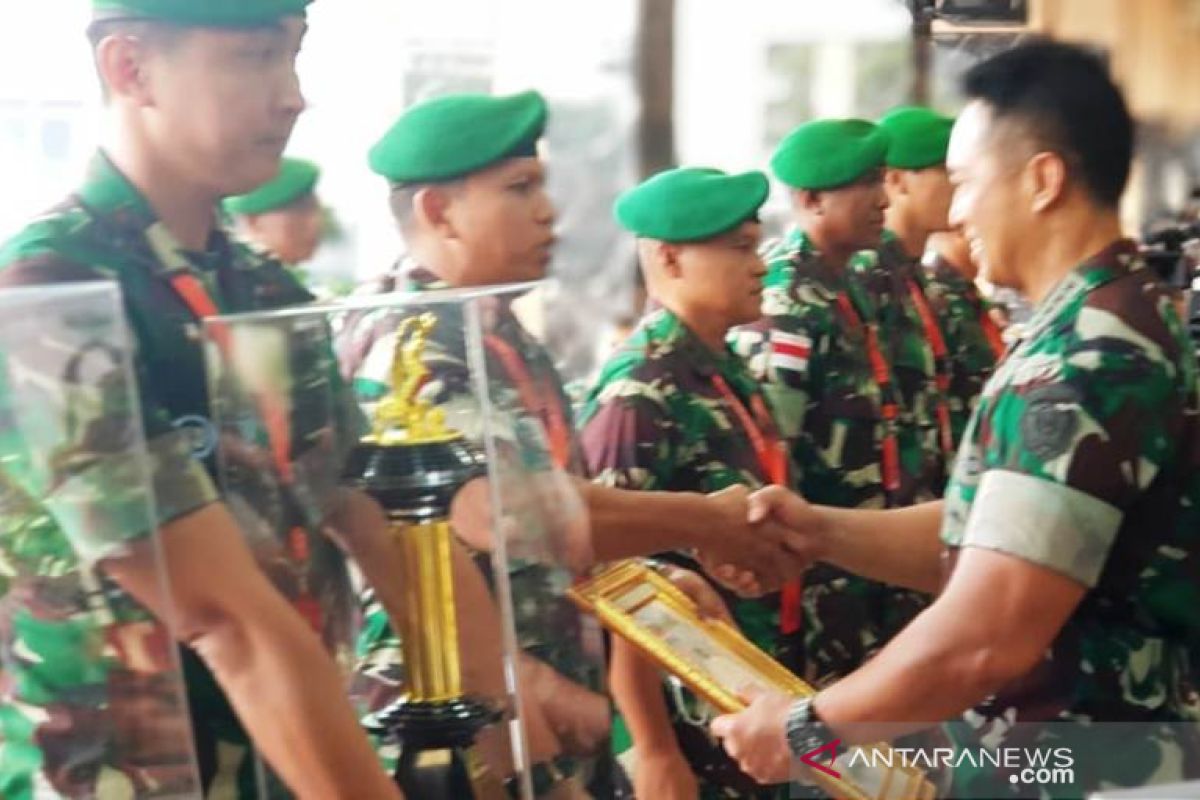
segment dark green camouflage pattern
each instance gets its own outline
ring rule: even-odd
[[[150,614],[88,563],[98,554],[79,551],[89,532],[74,527],[86,514],[66,516],[30,500],[29,476],[4,439],[4,506],[21,512],[4,515],[0,533],[0,569],[4,575],[0,638],[4,674],[0,758],[0,795],[6,798],[166,796],[177,783],[178,764],[192,760],[188,738],[153,734],[141,740],[162,767],[123,764],[103,743],[110,732],[99,730],[94,700],[139,680],[123,642],[141,642],[142,650],[168,660],[172,644]],[[200,280],[224,311],[251,311],[309,300],[278,263],[259,258],[218,232],[204,254],[185,251],[154,216],[145,200],[102,154],[95,159],[79,193],[29,225],[0,251],[0,284],[9,287],[110,279],[119,283],[136,350],[134,364],[159,524],[164,524],[215,501],[215,430],[211,424],[199,325],[164,277],[170,270],[188,270]],[[191,652],[182,648],[195,747],[206,790],[216,797],[253,797],[255,764],[246,735],[212,677]],[[93,405],[77,430],[104,431],[104,404]],[[90,513],[103,517],[122,500],[118,494],[97,494],[104,502]],[[166,719],[170,709],[142,708],[137,714]],[[147,533],[144,525],[125,534],[132,540]]]
[[[986,382],[996,365],[997,355],[984,330],[988,308],[975,285],[944,259],[937,255],[925,269],[925,290],[930,303],[937,316],[946,342],[950,364],[950,388],[947,397],[949,403],[954,442],[960,442]]]
[[[879,508],[909,505],[933,496],[924,479],[925,453],[920,435],[896,390],[897,379],[891,374],[892,393],[901,413],[892,423],[883,420],[881,388],[873,374],[867,352],[865,328],[851,325],[839,310],[837,296],[845,293],[861,321],[875,326],[879,310],[862,283],[845,270],[829,268],[804,233],[794,231],[768,251],[762,322],[735,331],[730,338],[736,352],[748,360],[752,375],[761,380],[797,469],[794,488],[813,503],[850,508]],[[798,674],[819,687],[855,670],[925,605],[926,597],[872,582],[821,564],[806,574],[803,596],[804,665]],[[901,472],[898,491],[884,488],[880,448],[891,425],[899,445]],[[785,353],[776,342],[789,346]]]
[[[714,353],[673,313],[663,308],[650,314],[602,368],[581,415],[581,438],[588,471],[597,483],[624,489],[712,493],[738,484],[757,490],[770,481],[738,416],[713,382],[713,375],[720,375],[748,412],[757,406],[762,413],[756,421],[760,431],[778,441],[778,434],[759,385],[734,352]],[[707,733],[707,724],[689,724],[687,720],[706,720],[711,711],[683,689],[680,696],[666,692],[675,727],[688,726],[681,743],[701,782],[703,797],[738,797],[751,783]],[[781,638],[779,594],[749,601],[721,592],[740,628],[758,647],[795,669],[798,665],[799,637]],[[658,554],[680,565],[698,570],[698,564],[682,553]],[[787,796],[764,788],[753,795],[762,797]]]
[[[881,343],[893,372],[903,405],[901,422],[920,442],[921,463],[905,467],[916,471],[920,485],[927,490],[929,496],[940,496],[945,484],[947,453],[940,439],[936,409],[943,396],[937,384],[938,371],[948,367],[936,359],[933,347],[909,287],[911,281],[925,296],[925,280],[919,261],[908,257],[897,237],[886,229],[879,250],[861,252],[851,261],[851,274],[868,296],[875,311]]]
[[[959,741],[1001,743],[1012,723],[1075,722],[1094,744],[1074,752],[1089,791],[1105,780],[1133,786],[1200,776],[1200,697],[1197,693],[1197,643],[1200,630],[1200,407],[1195,356],[1169,293],[1137,257],[1135,244],[1120,241],[1069,273],[1037,309],[1024,338],[1014,346],[987,385],[966,433],[947,495],[942,538],[950,554],[949,569],[961,547],[987,547],[1072,577],[1088,591],[1036,669],[969,712],[953,729]],[[1142,737],[1097,747],[1095,722],[1147,723]],[[1014,743],[1054,741],[1057,733],[1035,729]]]

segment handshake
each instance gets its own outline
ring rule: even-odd
[[[812,564],[823,559],[828,552],[831,527],[821,510],[784,488],[775,485],[753,493],[742,486],[734,486],[706,497],[705,502],[713,516],[706,524],[698,525],[699,539],[695,547],[696,557],[710,577],[741,596],[753,597],[779,590],[785,583],[801,576]],[[710,523],[721,520],[716,527]]]

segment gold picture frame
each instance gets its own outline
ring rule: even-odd
[[[812,687],[752,643],[733,626],[721,620],[701,617],[696,604],[671,582],[639,561],[622,561],[575,585],[568,596],[584,610],[595,615],[604,627],[624,639],[722,713],[734,713],[746,707],[738,693],[750,687],[803,697],[816,694]],[[934,800],[937,791],[921,770],[907,766],[865,768],[861,763],[850,768],[850,753],[843,753],[833,765],[843,775],[840,779],[813,769],[809,774],[814,783],[838,800]],[[888,751],[887,745],[877,744],[855,749]]]

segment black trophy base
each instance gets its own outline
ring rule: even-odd
[[[401,701],[380,713],[377,718],[382,728],[399,743],[400,751],[394,779],[410,800],[469,800],[476,797],[467,752],[481,729],[499,719],[499,712],[483,703],[469,698],[461,698],[453,701],[435,702]]]

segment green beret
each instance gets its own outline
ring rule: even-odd
[[[393,183],[423,183],[450,180],[482,169],[508,158],[536,155],[536,146],[546,127],[548,108],[545,99],[534,90],[501,98],[478,94],[457,94],[444,96],[418,104],[407,110],[369,153],[370,169]]]
[[[879,127],[887,131],[890,140],[886,160],[887,166],[898,169],[915,170],[945,164],[950,136],[955,120],[924,107],[909,106],[894,109],[879,121]]]
[[[782,182],[794,188],[816,190],[836,188],[854,182],[865,174],[883,165],[888,143],[886,132],[868,121],[857,119],[825,119],[806,123],[795,130],[781,142],[771,160],[771,166],[774,173]]]
[[[703,168],[679,168],[660,173],[619,197],[614,206],[615,217],[623,227],[640,237],[670,242],[683,242],[704,240],[725,232],[754,217],[767,198],[770,183],[763,173],[755,171],[737,175],[729,175],[719,170]]]
[[[92,0],[93,16],[95,20],[126,19],[138,19],[155,20],[187,26],[208,27],[248,27],[272,23],[286,16],[304,15],[306,7],[314,0]]]
[[[260,214],[284,207],[313,191],[319,178],[320,172],[318,167],[311,162],[299,159],[285,158],[277,177],[250,193],[236,197],[227,198],[224,203],[225,210],[230,214],[243,216]]]

